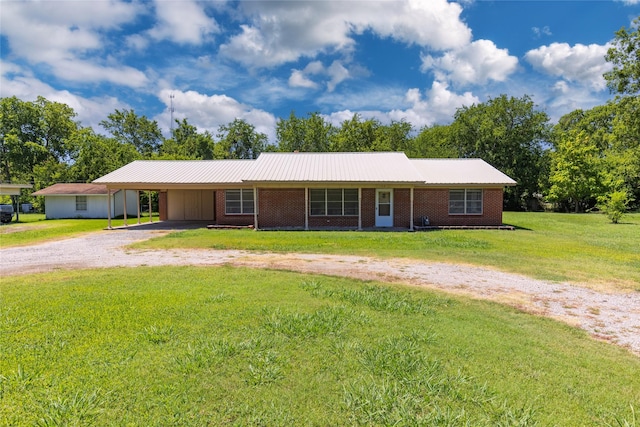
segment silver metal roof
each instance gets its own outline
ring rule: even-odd
[[[254,160],[148,160],[146,161],[135,161],[93,181],[94,183],[109,184],[210,184],[214,183],[227,184],[242,184],[242,178],[254,164]]]
[[[424,183],[428,185],[443,185],[447,184],[456,185],[492,185],[511,186],[516,185],[515,181],[486,162],[481,159],[411,159],[410,161],[417,170],[424,178]]]
[[[369,152],[367,153],[262,153],[256,161],[255,166],[242,178],[246,182],[308,182],[383,183],[421,183],[424,179],[413,167],[404,153],[390,152]]]
[[[99,184],[106,184],[112,187],[119,185],[126,187],[138,186],[142,188],[169,185],[248,185],[254,183],[354,183],[406,184],[423,185],[487,185],[512,186],[516,182],[481,159],[408,159],[404,153],[371,152],[367,153],[262,153],[257,160],[157,160],[135,161],[92,182]]]

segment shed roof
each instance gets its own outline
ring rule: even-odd
[[[16,184],[4,183],[0,183],[0,195],[20,195],[22,189],[28,189],[32,188],[32,184]]]
[[[262,153],[255,162],[255,166],[243,177],[243,181],[248,182],[338,182],[405,183],[423,183],[423,177],[413,167],[404,153],[392,152],[368,152],[366,153]]]
[[[491,185],[510,186],[517,185],[515,181],[500,171],[481,159],[411,159],[410,161],[416,169],[423,177],[425,185]]]
[[[94,183],[109,184],[206,184],[214,183],[229,184],[237,184],[242,183],[242,177],[247,175],[248,171],[253,165],[255,161],[251,160],[139,160],[128,164],[108,174],[93,181]]]
[[[108,195],[108,190],[106,185],[87,183],[58,183],[53,185],[32,193],[35,196],[53,196],[86,195]]]

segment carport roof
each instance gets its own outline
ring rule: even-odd
[[[109,193],[106,185],[87,183],[58,183],[53,185],[32,193],[33,196],[58,196],[81,195],[105,195]]]
[[[209,184],[213,183],[228,184],[237,184],[242,183],[242,177],[246,175],[256,161],[250,160],[139,160],[128,164],[108,174],[93,181],[94,183],[109,184]]]

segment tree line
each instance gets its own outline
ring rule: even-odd
[[[295,112],[277,121],[273,143],[246,121],[238,119],[219,127],[215,135],[207,131],[200,131],[186,119],[176,120],[168,138],[163,137],[157,122],[137,114],[134,110],[116,110],[100,123],[105,135],[80,125],[72,107],[40,97],[35,101],[24,101],[14,97],[0,98],[0,179],[4,182],[31,182],[36,190],[58,182],[89,182],[137,159],[255,159],[263,151],[340,152],[403,151],[410,157],[445,158],[481,158],[516,180],[517,185],[505,190],[506,209],[533,209],[550,202],[559,209],[582,212],[598,206],[611,211],[640,207],[640,20],[634,20],[635,28],[619,30],[606,58],[614,68],[604,76],[611,91],[617,94],[614,100],[588,110],[575,110],[552,124],[547,114],[536,106],[529,96],[513,97],[502,95],[479,104],[458,108],[450,125],[435,125],[416,130],[407,121],[394,121],[388,124],[356,114],[338,125],[332,125],[317,111],[300,117]]]

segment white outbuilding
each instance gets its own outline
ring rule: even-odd
[[[45,198],[45,213],[47,219],[76,218],[89,218],[104,219],[124,215],[124,207],[126,204],[127,215],[133,216],[137,215],[139,205],[138,200],[138,192],[133,190],[109,190],[106,185],[89,183],[58,183],[35,192],[31,196],[41,196]]]

